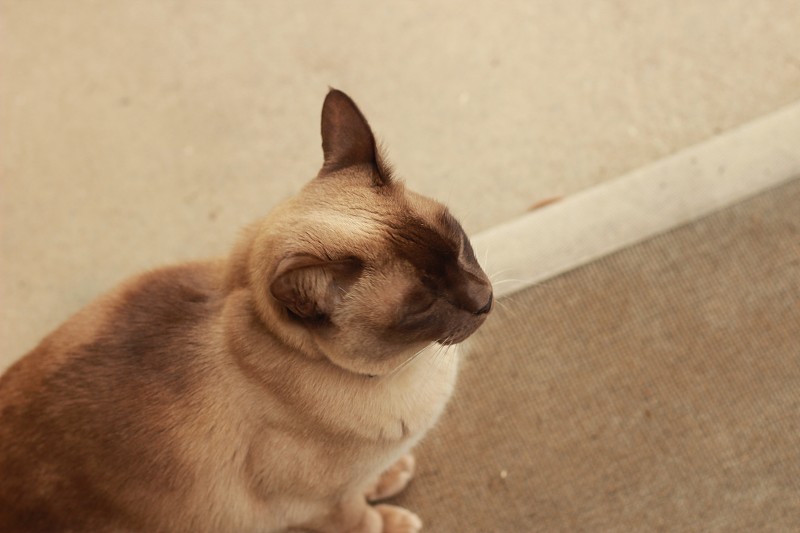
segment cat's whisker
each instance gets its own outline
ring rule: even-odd
[[[444,346],[441,344],[439,344],[432,353],[431,356],[432,359],[437,359],[439,355],[442,351]]]
[[[458,346],[454,344],[449,344],[445,349],[443,353],[444,358],[445,357],[452,357],[453,354],[450,352],[455,351],[459,350],[458,349]]]
[[[436,342],[427,345],[417,352],[405,360],[388,373],[383,375],[380,379],[388,379],[400,372],[409,365],[427,350],[431,348]],[[431,354],[431,359],[436,360],[450,355],[450,349],[457,345],[451,344],[451,343],[454,338],[454,335],[449,335],[444,339],[442,340]]]
[[[445,194],[445,198],[444,203],[448,206],[451,202],[452,196],[454,188],[452,182],[450,182],[450,186]]]
[[[528,288],[542,289],[548,289],[548,290],[553,288],[552,286],[556,278],[548,278],[550,279],[541,280],[529,286]]]
[[[510,316],[516,316],[523,311],[520,306],[520,303],[511,299],[504,297],[494,298],[494,309],[500,319]]]
[[[501,302],[499,299],[494,301],[500,310],[507,311],[511,310],[511,309],[510,305],[506,302]]]
[[[512,269],[508,268],[506,269],[502,269],[493,273],[492,274],[488,276],[490,280],[492,280],[498,276],[510,271]]]
[[[450,335],[438,345],[436,349],[432,354],[431,359],[436,362],[446,356],[449,348],[452,345],[448,344],[452,339]]]
[[[430,343],[421,349],[413,355],[407,359],[394,369],[387,374],[383,375],[383,379],[389,378],[393,376],[407,366],[418,357],[426,350],[430,348],[434,343]]]
[[[453,336],[450,336],[447,341],[447,343],[445,347],[444,346],[443,355],[445,356],[449,356],[450,354],[450,350],[456,346],[455,344],[451,344],[452,339],[453,341]]]
[[[494,301],[498,307],[498,311],[509,314],[513,316],[517,316],[521,310],[516,306],[516,302],[510,300],[498,299]]]
[[[529,283],[530,280],[521,279],[507,278],[509,279],[505,279],[497,281],[492,281],[492,285],[496,285],[498,284],[515,282],[518,283]]]
[[[452,340],[452,336],[448,336],[445,340],[444,343],[440,344],[439,348],[434,356],[439,357],[447,354],[448,351],[451,346],[450,341]]]
[[[482,263],[484,270],[489,270],[488,259],[489,251],[489,247],[487,246],[485,250],[484,257],[484,259]]]
[[[493,282],[500,280],[507,279],[512,279],[505,275],[508,271],[509,270],[502,270],[500,271],[495,273],[490,276],[489,275],[489,280]]]

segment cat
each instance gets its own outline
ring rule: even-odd
[[[457,348],[441,354],[442,346],[456,345],[476,331],[493,307],[492,287],[459,223],[442,204],[404,188],[382,156],[366,118],[347,94],[331,88],[323,104],[321,126],[324,165],[301,192],[246,229],[227,258],[157,269],[134,278],[82,309],[0,377],[0,531],[271,532],[301,530],[328,533],[418,532],[423,525],[415,514],[398,506],[377,503],[403,490],[414,472],[414,460],[409,451],[436,421],[452,393],[458,368]]]

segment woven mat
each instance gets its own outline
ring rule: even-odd
[[[747,201],[506,298],[475,337],[465,359],[457,392],[441,424],[418,446],[419,474],[398,502],[420,513],[429,532],[615,531],[795,531],[800,525],[800,179]]]

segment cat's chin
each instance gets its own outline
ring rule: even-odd
[[[486,315],[482,315],[468,323],[463,325],[456,330],[447,335],[436,340],[437,343],[444,346],[448,346],[458,344],[464,341],[472,335],[482,325],[485,320]]]
[[[469,332],[455,337],[449,337],[442,339],[437,340],[436,342],[441,345],[445,346],[449,346],[458,344],[464,341],[471,336],[473,332]]]
[[[344,372],[352,375],[371,378],[394,374],[399,370],[416,361],[422,361],[427,353],[436,352],[436,341],[427,340],[407,343],[401,346],[396,345],[392,347],[388,346],[377,347],[368,354],[351,348],[343,350],[339,347],[318,345],[319,354],[331,365]]]

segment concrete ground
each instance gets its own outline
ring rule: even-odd
[[[126,276],[154,265],[225,252],[240,227],[298,189],[321,164],[317,115],[329,84],[352,94],[387,145],[399,173],[412,187],[448,202],[472,233],[517,216],[541,199],[572,194],[800,99],[800,12],[794,0],[713,0],[690,2],[573,0],[488,2],[443,1],[386,5],[374,2],[118,1],[3,0],[0,4],[0,247],[0,368],[9,364],[76,309]]]

